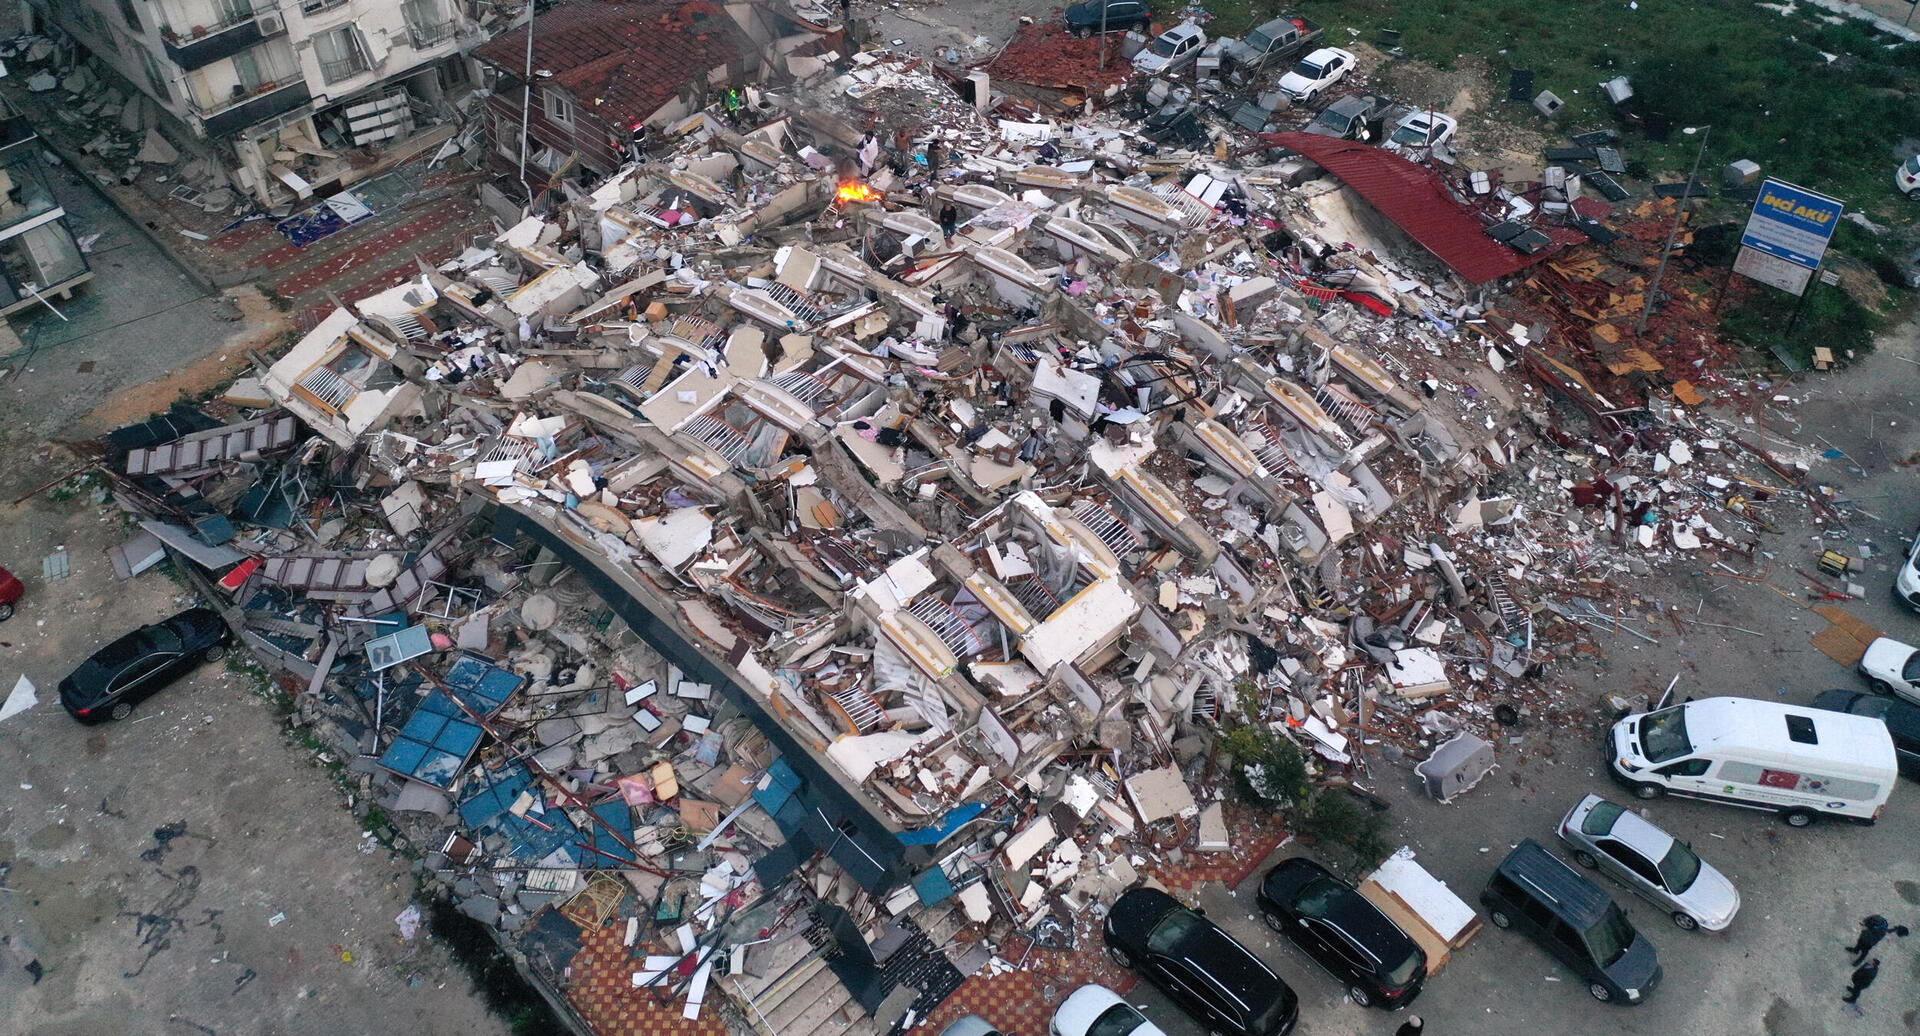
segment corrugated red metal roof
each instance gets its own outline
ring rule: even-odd
[[[1534,255],[1525,255],[1486,236],[1484,221],[1448,190],[1437,172],[1393,153],[1358,142],[1305,133],[1262,134],[1263,140],[1303,155],[1343,182],[1467,281],[1478,285],[1522,270],[1559,250],[1566,243],[1557,234],[1553,245]]]

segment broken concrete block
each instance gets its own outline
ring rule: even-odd
[[[1138,773],[1125,781],[1129,797],[1142,819],[1149,823],[1178,816],[1190,817],[1198,813],[1198,807],[1179,770],[1171,766]]]
[[[1195,846],[1196,851],[1205,852],[1224,852],[1231,848],[1222,804],[1215,802],[1200,812],[1198,840]]]

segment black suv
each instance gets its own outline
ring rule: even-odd
[[[193,608],[125,635],[95,652],[58,685],[61,703],[76,720],[89,724],[130,716],[135,705],[160,690],[200,661],[215,661],[224,656],[231,632],[218,613],[208,608]]]
[[[1387,916],[1353,888],[1310,859],[1295,857],[1279,863],[1265,875],[1256,897],[1268,927],[1284,935],[1347,987],[1347,995],[1360,1007],[1375,1005],[1391,1010],[1411,1004],[1421,989],[1427,972],[1425,952]]]
[[[1135,29],[1145,32],[1150,28],[1153,12],[1140,0],[1087,0],[1067,7],[1065,11],[1065,24],[1077,36],[1084,37],[1101,32],[1103,5],[1105,9],[1106,32],[1123,32]]]
[[[1161,890],[1138,887],[1121,895],[1114,903],[1105,921],[1104,936],[1109,955],[1121,968],[1137,970],[1211,1031],[1236,1036],[1282,1036],[1293,1029],[1299,1016],[1298,996],[1265,962],[1195,910],[1189,909]]]
[[[1644,934],[1638,933],[1607,894],[1531,838],[1514,849],[1499,866],[1480,898],[1496,927],[1520,929],[1589,982],[1589,993],[1599,1001],[1639,1005],[1663,977],[1654,947]]]

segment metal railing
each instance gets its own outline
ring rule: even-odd
[[[329,83],[336,83],[352,77],[368,70],[365,62],[358,54],[332,61],[320,61],[319,66],[324,79]]]
[[[450,18],[433,24],[419,24],[409,21],[408,28],[413,48],[417,50],[424,50],[443,42],[454,35],[454,21]]]

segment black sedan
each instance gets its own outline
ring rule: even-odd
[[[200,661],[215,661],[224,656],[232,633],[217,612],[206,608],[193,608],[125,635],[94,653],[58,685],[62,705],[80,722],[90,724],[127,718],[138,703],[163,688]]]
[[[1885,723],[1894,743],[1899,769],[1909,778],[1920,779],[1920,706],[1904,700],[1876,694],[1846,690],[1828,690],[1817,695],[1811,704],[1813,708],[1878,718]]]
[[[1084,37],[1102,32],[1104,6],[1104,26],[1106,32],[1124,32],[1136,29],[1144,33],[1149,29],[1153,13],[1142,0],[1086,0],[1069,6],[1065,10],[1065,23],[1075,36]]]
[[[1280,1036],[1291,1031],[1299,1018],[1298,996],[1266,963],[1198,912],[1185,907],[1161,890],[1138,887],[1118,897],[1107,916],[1103,934],[1109,955],[1121,967],[1138,971],[1213,1033],[1235,1036]]]
[[[1418,995],[1426,976],[1426,954],[1402,929],[1357,891],[1311,860],[1298,857],[1283,861],[1267,873],[1256,897],[1268,927],[1286,936],[1346,987],[1348,996],[1359,1006],[1375,1005],[1391,1010],[1408,1005]]]

